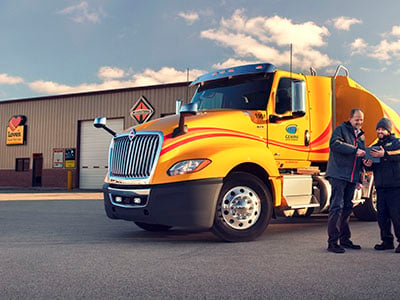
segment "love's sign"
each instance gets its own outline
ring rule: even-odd
[[[21,115],[17,115],[10,118],[7,129],[6,145],[22,145],[25,143],[26,139],[26,127],[25,123],[26,121],[26,117]]]

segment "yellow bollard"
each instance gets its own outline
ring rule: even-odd
[[[72,175],[72,171],[69,170],[67,173],[67,189],[70,190],[72,189],[73,183],[72,185],[72,180],[73,176]]]

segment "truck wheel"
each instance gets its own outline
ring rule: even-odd
[[[159,232],[168,231],[172,226],[163,225],[155,224],[150,224],[139,222],[134,222],[137,226],[147,231],[154,232]]]
[[[364,221],[376,221],[377,219],[377,198],[375,186],[373,186],[372,189],[371,194],[369,198],[366,198],[364,203],[356,206],[353,210],[355,216],[361,220]]]
[[[228,176],[225,180],[220,192],[216,207],[216,211],[213,226],[211,230],[218,237],[225,241],[232,242],[240,242],[253,240],[263,233],[268,225],[272,215],[273,206],[272,203],[272,197],[266,185],[256,176],[242,172],[235,172]]]

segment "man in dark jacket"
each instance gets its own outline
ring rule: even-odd
[[[361,129],[363,122],[364,115],[361,109],[355,108],[350,111],[350,121],[344,122],[335,129],[330,140],[330,152],[327,169],[326,176],[330,183],[332,188],[332,192],[330,200],[330,206],[328,222],[328,251],[336,253],[345,253],[345,248],[356,249],[361,249],[360,245],[356,245],[350,240],[351,234],[349,226],[349,221],[353,206],[352,200],[354,195],[354,191],[361,180],[362,158],[365,154],[365,144],[364,133]],[[340,241],[340,246],[337,242]]]
[[[380,158],[379,163],[373,163],[369,160],[363,163],[367,166],[372,166],[377,194],[378,224],[380,228],[380,232],[382,243],[374,246],[375,250],[381,250],[394,249],[394,238],[391,231],[391,223],[393,223],[394,231],[399,244],[395,251],[396,253],[400,253],[400,141],[391,133],[392,129],[392,124],[390,120],[386,118],[382,118],[376,125],[376,130],[379,141],[373,147],[374,150],[371,151],[371,156]]]

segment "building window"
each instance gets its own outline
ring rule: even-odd
[[[28,158],[16,158],[16,160],[15,171],[20,172],[24,171],[28,171],[29,169],[30,159]]]

